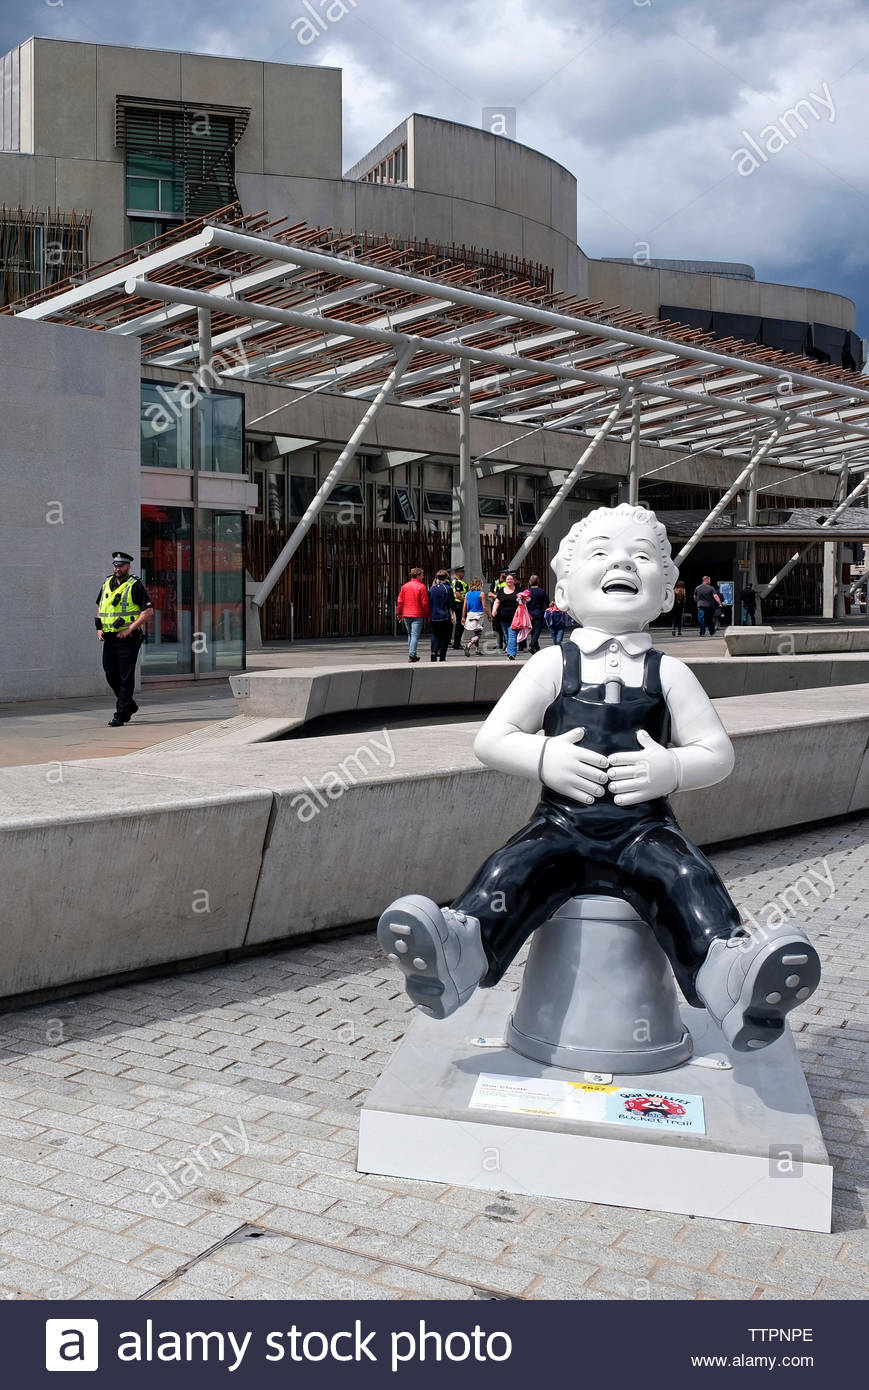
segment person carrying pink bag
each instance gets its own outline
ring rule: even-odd
[[[517,646],[526,641],[533,627],[533,621],[527,607],[528,600],[531,596],[527,589],[520,592],[517,596],[517,608],[511,623],[511,629],[517,633]]]

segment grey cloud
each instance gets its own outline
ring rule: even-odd
[[[251,0],[243,9],[233,0],[149,0],[148,6],[123,7],[106,0],[65,0],[62,6],[35,0],[0,0],[0,47],[4,51],[33,32],[85,41],[214,52],[233,56],[343,67],[345,100],[344,163],[346,168],[413,110],[478,125],[483,106],[502,104],[518,107],[517,138],[561,162],[578,177],[580,242],[591,255],[632,254],[634,238],[648,238],[654,255],[743,260],[755,265],[760,276],[858,294],[862,313],[869,305],[862,281],[869,161],[865,151],[861,64],[869,54],[869,14],[863,0],[726,0],[581,0],[473,0],[357,0],[356,9],[308,48],[299,45],[290,24],[303,11],[301,0]],[[827,80],[837,102],[837,120],[814,129],[749,179],[736,177],[731,159],[745,129],[755,133],[813,86]]]

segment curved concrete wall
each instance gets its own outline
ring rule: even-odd
[[[4,950],[0,972],[0,997],[75,986],[125,972],[226,953],[372,920],[397,893],[417,890],[446,902],[457,894],[485,856],[527,820],[539,787],[483,768],[473,756],[475,724],[391,732],[279,743],[158,749],[139,757],[0,770],[0,879],[4,886]],[[817,690],[720,701],[718,708],[735,741],[737,760],[734,775],[716,787],[673,799],[684,828],[698,843],[709,844],[869,808],[869,685]]]
[[[232,675],[230,681],[240,715],[259,720],[283,721],[286,731],[324,715],[430,704],[495,703],[520,670],[501,661],[412,667],[404,663],[365,668],[355,666],[272,670]],[[835,655],[781,655],[684,658],[710,698],[759,695],[777,691],[803,691],[869,682],[869,649],[848,650],[849,629],[841,629],[834,634],[840,639]],[[789,639],[792,634],[778,633],[779,639]],[[854,639],[869,638],[858,630]]]
[[[661,269],[653,265],[627,265],[604,260],[588,260],[586,264],[587,296],[608,306],[618,304],[657,318],[662,304],[678,305],[691,308],[823,324],[854,331],[856,327],[856,307],[851,299],[827,291],[713,274]]]

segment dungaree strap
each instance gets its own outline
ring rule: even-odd
[[[563,673],[562,678],[562,693],[569,696],[577,695],[582,682],[581,655],[578,644],[568,641],[562,644]],[[643,688],[645,693],[653,697],[663,697],[663,691],[660,670],[663,653],[650,648],[646,654],[644,661]]]
[[[562,685],[562,694],[569,696],[574,696],[578,693],[581,683],[581,660],[579,646],[568,639],[561,646],[563,666]]]
[[[646,654],[644,664],[643,688],[648,695],[657,697],[663,695],[660,668],[663,653],[653,649],[649,649]]]

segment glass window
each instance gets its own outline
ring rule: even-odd
[[[395,510],[397,514],[395,519],[406,522],[416,521],[416,510],[411,493],[407,487],[397,486],[395,490]]]
[[[126,160],[126,203],[128,210],[141,210],[181,215],[184,211],[184,165],[168,156],[155,156],[130,152]]]
[[[507,519],[509,515],[507,501],[504,497],[479,496],[479,515],[483,517],[503,519]]]
[[[302,517],[313,499],[315,491],[314,478],[292,474],[290,478],[291,519],[295,520]]]
[[[36,208],[26,213],[21,209],[16,213],[0,209],[0,305],[11,303],[38,290],[59,283],[72,275],[87,271],[87,243],[88,217],[77,217],[73,214],[50,217]]]
[[[336,505],[343,506],[352,505],[363,506],[363,496],[361,484],[355,483],[337,483],[333,488],[329,496],[327,505]]]
[[[450,515],[452,511],[452,497],[449,491],[434,491],[426,490],[424,494],[425,507],[427,511],[439,514]]]
[[[518,502],[519,524],[523,526],[533,527],[537,520],[537,510],[534,502],[527,500],[521,500]]]
[[[140,433],[142,466],[162,468],[190,469],[190,411],[184,404],[190,392],[171,385],[144,381],[141,385]]]
[[[244,613],[243,519],[242,513],[217,511],[203,508],[199,512],[197,557],[200,631],[197,642],[200,674],[222,670],[241,670],[243,661]]]
[[[244,450],[243,395],[213,392],[202,399],[198,407],[199,429],[199,466],[203,471],[241,474],[245,473]]]
[[[146,505],[142,509],[141,575],[155,610],[154,619],[149,623],[143,654],[143,675],[185,675],[193,672],[193,509]]]
[[[167,229],[166,224],[162,224],[153,220],[137,219],[130,218],[131,236],[131,246],[134,247],[151,240],[160,235]]]

